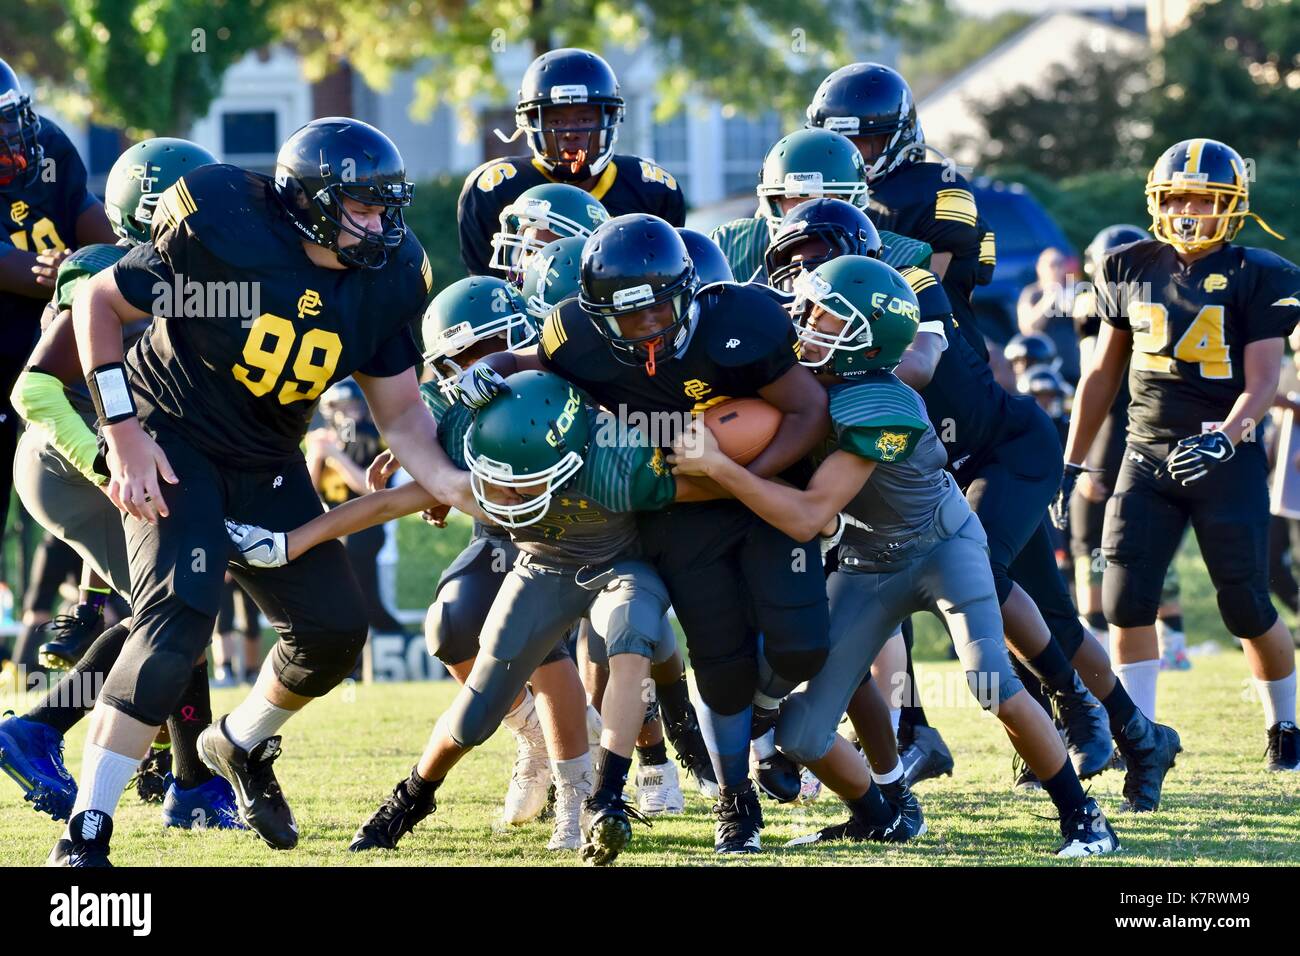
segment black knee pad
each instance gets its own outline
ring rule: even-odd
[[[272,650],[273,667],[278,680],[287,690],[305,697],[322,697],[353,672],[366,641],[368,630],[363,624],[345,629],[294,634],[280,639]]]
[[[704,704],[717,713],[724,716],[738,713],[751,705],[758,678],[757,662],[751,657],[742,657],[723,661],[693,662],[697,689]]]
[[[1149,626],[1155,623],[1160,603],[1161,582],[1152,583],[1150,573],[1140,565],[1131,567],[1109,560],[1103,575],[1103,613],[1108,623],[1121,628]]]
[[[790,696],[784,703],[775,730],[775,746],[789,759],[801,765],[807,765],[824,757],[834,743],[834,727],[828,733],[825,728],[814,727],[813,723],[817,716],[817,708],[810,706],[808,695],[801,693]]]
[[[1257,638],[1269,630],[1277,620],[1278,615],[1267,592],[1249,585],[1235,584],[1219,588],[1217,598],[1222,618],[1228,631],[1236,637],[1244,639]]]
[[[479,636],[483,623],[483,617],[471,612],[466,602],[455,600],[460,590],[454,585],[445,588],[430,608],[426,620],[426,644],[429,652],[444,664],[450,666],[465,662],[475,657],[479,649]]]
[[[763,654],[777,676],[797,684],[809,680],[820,671],[826,660],[829,650],[829,614],[825,601],[818,604],[787,608],[766,608],[763,612]]]
[[[992,563],[991,568],[993,575],[997,600],[1000,607],[1005,603],[1015,585],[1008,573],[1008,567],[1004,564]]]
[[[149,726],[162,726],[189,685],[194,667],[192,655],[172,649],[160,648],[138,658],[133,652],[129,640],[104,685],[99,696],[107,705]]]
[[[489,666],[476,667],[470,681],[463,686],[444,716],[446,730],[456,744],[464,748],[473,748],[485,743],[494,733],[510,709],[529,675],[519,668],[513,668],[504,662],[489,660]],[[475,678],[481,683],[477,686],[471,681]]]

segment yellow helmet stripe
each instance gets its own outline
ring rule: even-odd
[[[1194,139],[1188,149],[1188,152],[1184,170],[1187,173],[1200,173],[1199,167],[1202,152],[1206,142],[1206,139]]]

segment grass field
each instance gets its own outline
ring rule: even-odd
[[[310,707],[287,728],[285,753],[276,767],[304,836],[292,853],[272,852],[247,833],[191,833],[161,829],[157,807],[145,807],[129,792],[117,818],[113,855],[117,864],[249,866],[290,865],[578,865],[575,855],[547,853],[548,824],[503,829],[496,825],[514,751],[504,731],[464,761],[439,794],[440,809],[391,855],[355,857],[344,849],[355,829],[409,770],[435,719],[455,694],[451,682],[344,686]],[[1161,813],[1130,818],[1111,813],[1125,850],[1083,865],[1300,865],[1300,775],[1273,775],[1262,771],[1263,731],[1260,711],[1241,655],[1228,643],[1195,544],[1190,541],[1179,558],[1187,629],[1193,643],[1211,639],[1222,647],[1218,655],[1197,658],[1193,671],[1160,676],[1160,719],[1180,730],[1186,751],[1169,777]],[[764,855],[724,865],[1061,865],[1049,855],[1057,837],[1047,796],[1010,791],[1009,745],[996,722],[974,707],[955,664],[942,659],[939,629],[918,617],[918,676],[931,720],[940,727],[958,760],[955,775],[917,788],[931,829],[923,838],[903,847],[853,846],[783,851],[785,839],[842,818],[841,806],[830,796],[807,808],[782,808],[765,801]],[[652,831],[637,826],[633,845],[620,861],[626,865],[715,865],[708,802],[691,791],[684,815],[656,820]],[[434,532],[409,519],[400,526],[399,599],[403,606],[417,606],[430,596],[440,568],[457,550],[467,529]],[[0,864],[35,865],[42,863],[60,828],[22,803],[15,786],[0,776]],[[1108,811],[1118,807],[1122,778],[1110,771],[1090,783],[1091,791]],[[214,711],[224,713],[240,699],[244,690],[214,691]],[[69,766],[77,773],[84,730],[78,727],[68,739]]]

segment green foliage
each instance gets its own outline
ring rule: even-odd
[[[404,216],[406,223],[419,239],[428,256],[433,276],[433,294],[466,275],[459,253],[459,242],[456,224],[456,205],[465,174],[449,174],[416,184],[413,203]]]

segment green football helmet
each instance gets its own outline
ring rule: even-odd
[[[492,238],[493,253],[489,266],[519,277],[528,263],[528,259],[555,238],[588,236],[609,217],[602,204],[589,193],[576,186],[560,183],[542,183],[524,191],[501,211],[499,218],[500,229]],[[549,232],[551,236],[539,238],[537,232]]]
[[[797,299],[792,310],[801,347],[801,365],[827,369],[846,379],[895,367],[915,337],[919,322],[918,299],[906,280],[897,271],[880,260],[856,255],[838,257],[796,277],[792,288]],[[845,323],[834,333],[815,328],[815,306]],[[810,345],[826,353],[819,358],[805,360]]]
[[[579,294],[581,254],[585,241],[582,237],[565,237],[548,243],[530,259],[524,273],[521,291],[526,303],[529,315],[540,324],[561,301]]]
[[[499,337],[503,349],[514,350],[527,346],[537,339],[537,328],[527,313],[523,298],[515,287],[497,277],[471,276],[454,283],[442,290],[427,307],[421,325],[425,361],[432,369],[441,391],[449,396],[456,377],[463,370],[454,358],[480,342]]]
[[[464,456],[470,470],[472,491],[484,513],[505,527],[522,528],[539,521],[548,510],[552,496],[582,468],[590,443],[591,429],[590,410],[579,392],[560,376],[535,370],[516,373],[505,379],[510,388],[478,411],[464,438]],[[529,493],[521,503],[511,504],[491,500],[489,486]]]
[[[784,215],[772,199],[777,198],[809,199],[826,197],[843,199],[860,208],[866,208],[868,197],[865,164],[857,147],[844,136],[826,129],[813,128],[798,130],[782,138],[768,152],[764,160],[757,189],[760,215],[767,220],[770,233],[774,235]]]
[[[185,174],[201,166],[218,163],[216,157],[199,145],[183,139],[160,137],[145,140],[130,147],[120,155],[110,170],[105,185],[104,206],[114,232],[134,246],[150,240],[153,210],[161,194]]]

